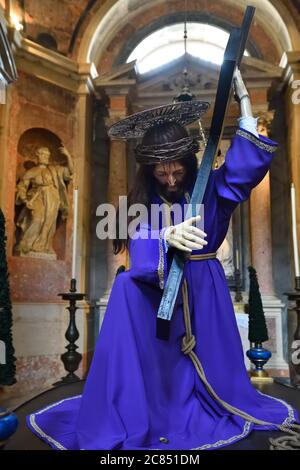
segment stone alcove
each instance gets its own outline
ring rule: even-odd
[[[18,185],[23,179],[26,173],[28,176],[28,171],[36,167],[38,163],[36,153],[39,148],[48,148],[50,152],[50,157],[49,164],[55,166],[66,167],[67,159],[59,149],[63,144],[60,138],[52,132],[44,128],[31,128],[24,132],[21,136],[18,143],[17,152],[16,196],[15,215],[14,219],[15,227],[14,256],[21,256],[17,248],[22,235],[22,231],[20,227],[25,206],[18,199]],[[55,233],[53,238],[53,242],[52,246],[54,251],[53,259],[65,260],[66,254],[66,232],[67,218],[62,217],[62,210],[60,209],[57,216]],[[66,191],[67,189],[66,197],[69,202],[69,197],[68,192],[69,182],[65,181]],[[42,253],[40,254],[34,254],[34,257],[47,257]],[[33,182],[29,183],[28,191],[32,188]],[[29,219],[33,217],[28,210],[27,215]],[[59,191],[60,198],[62,198],[61,190],[60,186]],[[26,256],[33,256],[31,253]]]

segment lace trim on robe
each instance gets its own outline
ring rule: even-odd
[[[48,406],[37,412],[30,415],[30,419],[29,420],[32,427],[39,436],[47,440],[47,442],[54,445],[57,449],[62,450],[68,450],[61,444],[53,438],[45,433],[37,424],[36,421],[36,416],[43,413],[48,410],[59,405],[64,402],[67,401],[79,398],[82,396],[78,395],[76,396],[60,400],[59,402],[56,402]]]
[[[164,230],[166,229],[162,229],[159,234],[159,262],[157,271],[159,279],[159,285],[162,290],[164,287],[164,274],[165,269],[164,256],[165,252],[163,244],[164,242],[163,238]]]
[[[165,281],[165,253],[164,238],[163,238],[165,226],[160,232],[159,241],[159,261],[157,270],[159,281],[159,285],[161,289],[164,289]],[[184,195],[187,203],[189,204],[190,202],[190,196],[188,192],[186,191]],[[172,204],[168,201],[161,195],[160,196],[161,198],[167,205],[170,208]],[[169,211],[170,226],[172,222],[171,218],[170,213]]]
[[[35,416],[41,414],[49,409],[59,405],[63,402],[81,397],[81,394],[67,399],[63,399],[58,402],[52,404],[36,413],[30,414],[30,423],[33,428],[39,436],[45,439],[48,443],[52,443],[57,449],[62,450],[68,450],[61,444],[50,436],[45,433],[37,424],[35,420]],[[232,436],[228,439],[216,441],[215,443],[210,443],[202,445],[202,446],[190,449],[188,450],[199,450],[212,448],[216,448],[225,444],[228,444],[247,436],[251,428],[251,424],[249,421],[245,421],[243,429],[241,433],[237,435]],[[265,394],[257,390],[260,394],[272,399],[283,404],[287,408],[288,412],[288,417],[286,417],[282,424],[288,425],[290,423],[296,420],[292,406],[288,403],[281,399],[276,398],[272,396]],[[162,450],[158,448],[154,449],[148,450]]]
[[[240,136],[245,138],[256,145],[258,147],[268,152],[272,153],[276,151],[278,146],[276,145],[268,144],[264,142],[252,134],[242,129],[237,129],[236,134]]]

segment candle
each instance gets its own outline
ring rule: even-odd
[[[298,244],[297,238],[296,207],[295,188],[293,182],[291,185],[291,196],[292,216],[292,225],[293,243],[294,255],[295,275],[297,277],[299,277],[300,273],[299,267],[299,263]]]
[[[236,250],[236,269],[239,269],[239,251],[237,247]]]
[[[77,229],[78,209],[78,189],[76,186],[73,191],[73,238],[72,259],[72,279],[75,279],[75,275],[76,257],[77,234]]]

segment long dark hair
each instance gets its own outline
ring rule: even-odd
[[[155,166],[154,164],[141,164],[138,170],[134,184],[128,194],[127,199],[128,208],[133,204],[144,204],[150,211],[150,206],[151,196],[157,183],[153,173]],[[142,145],[151,145],[162,144],[175,141],[189,136],[185,128],[179,124],[168,122],[149,129],[145,134],[142,140]],[[183,182],[184,190],[192,189],[196,180],[198,167],[198,162],[195,154],[190,154],[189,156],[176,160],[184,166],[186,170],[185,178]],[[119,206],[116,212],[116,237],[113,241],[113,250],[114,254],[118,254],[128,248],[129,238],[123,239],[118,238],[120,229],[119,222]],[[135,216],[129,216],[127,219],[127,228],[126,232],[128,235],[128,226]]]

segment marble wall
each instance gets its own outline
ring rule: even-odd
[[[50,387],[58,379],[67,374],[60,359],[60,355],[65,352],[65,347],[67,343],[64,335],[68,325],[69,317],[69,313],[65,308],[65,304],[46,303],[13,303],[14,318],[13,335],[17,359],[17,379],[19,386],[29,391],[37,388],[41,385],[46,388]],[[85,313],[82,309],[76,313],[76,320],[77,326],[81,332],[84,331]],[[79,347],[78,351],[82,353],[84,348],[84,335],[81,335],[77,343]],[[79,372],[82,374],[83,363],[81,363]]]
[[[18,81],[9,89],[2,137],[6,144],[2,162],[4,178],[1,187],[1,203],[6,217],[7,225],[7,252],[10,276],[11,295],[13,304],[13,336],[17,360],[17,373],[18,387],[37,389],[41,386],[48,386],[66,373],[59,358],[65,350],[66,341],[64,337],[68,322],[68,313],[65,309],[66,304],[59,299],[58,294],[69,290],[71,271],[71,257],[73,222],[72,200],[73,190],[72,182],[67,186],[70,209],[69,215],[63,230],[58,228],[59,237],[54,245],[58,259],[49,259],[41,257],[19,256],[14,253],[14,247],[16,240],[16,221],[15,190],[18,179],[24,172],[24,164],[39,143],[44,142],[45,133],[50,133],[68,149],[76,164],[75,133],[77,132],[76,95],[63,89],[20,71]],[[81,353],[85,351],[86,312],[85,308],[77,313],[80,336],[79,344]],[[26,133],[31,135],[24,145],[19,145]],[[86,361],[84,360],[80,366],[82,375]],[[29,134],[34,129],[35,133]]]

